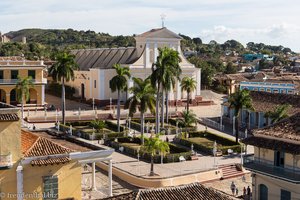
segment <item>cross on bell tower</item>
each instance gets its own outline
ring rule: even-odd
[[[164,24],[164,23],[166,16],[165,14],[161,14],[160,17],[161,15],[162,27],[163,29],[165,27]]]

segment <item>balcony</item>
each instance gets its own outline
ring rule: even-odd
[[[0,84],[3,85],[13,85],[17,83],[18,79],[0,79]],[[47,80],[46,78],[42,78],[42,80],[34,79],[32,79],[33,84],[47,84]]]
[[[280,167],[274,166],[272,161],[269,161],[261,159],[255,158],[253,154],[249,156],[244,156],[243,159],[244,167],[249,170],[257,173],[273,177],[279,179],[298,184],[300,184],[300,168],[295,168],[293,169]]]
[[[12,162],[12,154],[10,153],[6,155],[0,155],[0,169],[4,169],[11,168],[13,163]]]

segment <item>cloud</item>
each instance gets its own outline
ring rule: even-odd
[[[141,33],[150,29],[161,26],[160,14],[166,14],[166,26],[175,32],[189,35],[195,37],[201,37],[205,40],[214,39],[218,41],[224,41],[230,39],[235,39],[240,40],[245,43],[249,41],[253,41],[284,45],[300,51],[300,43],[298,39],[299,27],[295,25],[298,24],[300,4],[292,0],[273,0],[270,4],[270,1],[252,0],[191,0],[187,1],[177,0],[115,0],[111,1],[103,0],[49,0],[45,1],[41,0],[0,0],[0,14],[1,24],[1,32],[5,32],[27,28],[60,28],[62,29],[71,28],[79,30],[93,30],[97,32],[106,32],[115,35],[129,35]]]
[[[263,42],[267,44],[283,45],[296,47],[293,38],[295,38],[297,33],[300,31],[300,27],[296,25],[291,24],[287,24],[281,23],[283,24],[274,24],[267,27],[259,28],[231,28],[223,25],[215,26],[211,29],[206,29],[201,31],[200,36],[204,41],[208,42],[211,40],[215,40],[218,42],[222,43],[230,39],[234,39],[239,41],[245,44],[250,41],[257,42]]]

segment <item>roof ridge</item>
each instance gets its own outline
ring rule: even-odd
[[[37,136],[37,138],[30,148],[27,149],[25,153],[24,151],[24,155],[26,158],[26,154],[27,156],[29,152],[33,149],[36,144],[37,144],[38,140],[40,140],[40,136],[38,136],[30,132],[25,132],[36,136]]]
[[[24,156],[27,157],[31,157],[32,150],[35,148],[38,148],[38,144],[41,142],[48,143],[48,145],[53,145],[58,148],[60,148],[60,150],[68,152],[73,152],[73,150],[64,146],[61,145],[55,142],[50,140],[47,138],[40,136],[37,135],[31,132],[25,131],[23,132],[28,133],[37,137],[37,138],[30,148],[24,152]],[[56,153],[54,154],[50,154],[48,155],[53,155],[58,154]],[[42,149],[45,150],[46,152],[46,149]],[[53,149],[52,147],[51,149]]]
[[[48,139],[48,138],[38,136],[41,137],[39,138],[46,140],[46,141],[58,146],[67,150],[70,152],[74,152],[75,151],[67,147],[63,146],[60,144]]]

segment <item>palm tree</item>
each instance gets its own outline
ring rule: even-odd
[[[61,81],[62,83],[62,121],[64,125],[65,123],[65,109],[66,111],[65,102],[65,81],[67,82],[71,80],[74,80],[74,70],[78,70],[78,66],[74,59],[75,59],[75,55],[73,55],[67,52],[59,52],[56,59],[57,61],[49,70],[49,72],[54,80],[57,81]]]
[[[166,121],[168,124],[169,114],[168,116],[169,110],[169,92],[175,87],[176,81],[180,81],[180,76],[182,72],[181,67],[180,69],[179,63],[181,60],[177,51],[171,49],[169,58],[171,63],[170,62],[170,66],[167,66],[166,69],[164,77],[162,81],[162,85],[163,91],[166,97]],[[163,105],[165,104],[162,104],[162,127],[164,127],[164,112]],[[163,95],[162,95],[163,97],[165,96]]]
[[[291,107],[291,105],[287,104],[282,104],[284,105],[279,105],[273,110],[275,111],[270,111],[266,112],[264,116],[267,118],[270,118],[272,123],[274,123],[288,117],[287,111],[288,113],[288,111]]]
[[[190,95],[190,93],[196,90],[197,84],[196,80],[191,77],[184,77],[182,80],[181,84],[181,88],[183,92],[185,90],[187,93],[187,111],[189,111]]]
[[[239,126],[238,122],[239,122],[238,118],[240,114],[240,111],[243,109],[253,110],[252,101],[250,94],[250,91],[246,90],[239,90],[229,96],[229,100],[228,101],[230,105],[229,106],[230,109],[234,109],[235,123],[236,140],[236,144],[238,143],[239,131]]]
[[[23,79],[22,80],[19,76],[16,85],[16,91],[18,102],[22,103],[21,104],[22,122],[23,124],[24,114],[24,99],[25,101],[25,102],[29,100],[30,96],[30,88],[33,88],[33,84],[32,79],[31,77],[27,77]]]
[[[181,69],[179,66],[179,63],[181,60],[178,52],[172,49],[165,47],[163,48],[159,48],[159,55],[158,55],[156,63],[153,63],[152,68],[151,81],[152,87],[157,88],[156,103],[156,133],[158,133],[160,128],[159,123],[159,102],[160,92],[162,92],[162,99],[161,110],[162,117],[161,121],[163,127],[164,119],[164,92],[169,91],[170,91],[172,87],[174,87],[176,78],[178,80],[180,79]]]
[[[147,138],[145,138],[145,143],[142,147],[141,149],[143,153],[144,152],[150,154],[151,158],[151,165],[150,172],[150,176],[154,176],[154,157],[157,153],[161,153],[159,154],[164,155],[170,152],[170,150],[169,146],[167,142],[163,141],[159,138],[159,134],[157,134],[153,137]]]
[[[116,74],[118,74],[112,78],[109,83],[111,91],[113,92],[117,91],[118,95],[117,104],[117,122],[118,132],[120,132],[120,93],[127,90],[127,79],[131,77],[129,67],[121,67],[120,64],[116,64],[112,67],[116,70]]]
[[[187,132],[187,128],[193,126],[194,124],[195,126],[197,122],[197,118],[196,114],[191,111],[185,110],[187,111],[183,111],[182,113],[182,117],[183,118],[179,119],[179,123],[180,122],[182,126],[186,128],[186,134]]]
[[[155,113],[155,90],[152,86],[149,78],[144,81],[140,78],[133,78],[133,80],[135,84],[136,85],[129,89],[133,96],[131,97],[126,101],[125,108],[129,108],[129,115],[132,116],[135,112],[136,114],[137,108],[138,108],[140,112],[141,122],[141,130],[142,146],[144,143],[144,113],[149,109],[151,113]]]
[[[94,128],[99,132],[105,128],[106,126],[105,121],[99,120],[94,120],[90,122],[89,126],[93,128]]]

